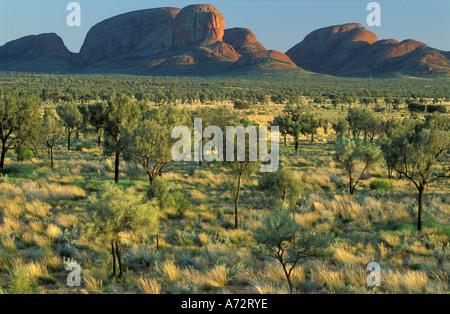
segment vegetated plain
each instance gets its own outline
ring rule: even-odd
[[[384,293],[447,293],[450,268],[449,117],[450,92],[448,79],[420,79],[416,78],[362,79],[339,78],[305,73],[280,76],[276,73],[267,72],[225,77],[144,77],[125,75],[61,75],[0,73],[0,117],[4,122],[2,147],[13,141],[6,154],[0,180],[0,293]],[[173,163],[166,156],[172,143],[168,137],[173,126],[181,123],[192,127],[194,117],[203,117],[208,125],[276,125],[281,127],[281,168],[274,174],[261,174],[255,166],[233,163]],[[82,287],[67,287],[65,265],[73,260],[81,264]],[[367,264],[377,261],[382,267],[381,286],[374,289],[367,287]],[[424,182],[422,231],[418,231],[418,198],[420,184]],[[281,249],[287,255],[277,256],[276,239],[284,238]],[[398,164],[398,156],[404,156],[409,165]],[[68,131],[72,131],[70,151],[68,145]]]

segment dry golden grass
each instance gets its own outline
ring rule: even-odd
[[[40,276],[48,276],[49,274],[47,269],[46,266],[38,262],[34,262],[26,263],[23,260],[19,259],[15,259],[12,264],[14,265],[14,266],[11,272],[11,276],[15,276],[18,271],[25,271],[27,277],[31,279],[31,280],[35,280]]]
[[[205,233],[203,232],[198,235],[198,239],[202,246],[207,244],[209,241],[209,236]]]
[[[41,262],[47,267],[51,269],[57,269],[61,268],[61,265],[63,265],[63,261],[61,257],[53,255],[45,255]]]
[[[181,277],[181,272],[179,267],[175,262],[174,260],[168,260],[163,262],[160,266],[160,268],[162,272],[164,280],[168,282],[174,282],[178,281]]]
[[[37,245],[42,248],[47,248],[51,246],[52,240],[47,236],[38,235],[34,235],[32,238],[33,240],[36,244]]]
[[[49,183],[43,179],[32,181],[26,181],[18,185],[14,185],[8,182],[4,182],[0,183],[0,195],[11,199],[17,197],[26,197],[29,199],[35,200],[62,199],[66,199],[83,198],[87,196],[84,190],[77,186],[61,185],[54,183]]]
[[[5,217],[3,218],[3,222],[4,223],[0,224],[0,235],[2,235],[19,234],[22,228],[22,225],[20,221],[16,218]]]
[[[193,201],[194,200],[200,201],[208,199],[208,196],[202,192],[196,189],[197,190],[194,190],[190,191],[190,197]]]
[[[6,237],[1,240],[1,246],[5,249],[11,252],[13,252],[17,249],[16,246],[15,242],[15,238],[14,236],[12,237]]]
[[[2,199],[13,199],[17,197],[22,197],[23,195],[23,191],[20,187],[8,182],[1,182],[0,185],[0,194],[2,197]]]
[[[148,276],[141,276],[137,278],[137,285],[141,292],[147,294],[160,294],[161,292],[161,283],[159,283],[156,279],[147,277]]]
[[[6,217],[19,217],[23,212],[23,207],[20,205],[25,202],[25,198],[18,196],[17,196],[13,198],[12,199],[3,197],[0,199],[0,207],[3,211],[3,215]]]
[[[96,279],[91,272],[87,271],[86,270],[83,274],[83,280],[86,287],[89,291],[98,291],[102,288],[103,284],[102,280]]]
[[[260,294],[266,295],[267,294],[271,295],[276,294],[287,294],[289,290],[287,286],[285,285],[281,287],[275,285],[271,283],[266,282],[262,282],[254,281],[250,283],[255,293]]]
[[[56,222],[59,226],[64,228],[68,228],[76,224],[78,220],[78,219],[75,215],[71,214],[61,214],[56,217]]]
[[[422,271],[418,271],[408,270],[404,271],[394,270],[389,270],[383,275],[381,285],[386,288],[388,292],[393,293],[420,293],[424,291],[428,284],[428,277],[426,273]]]
[[[382,232],[380,236],[380,238],[384,241],[390,246],[394,248],[398,246],[399,245],[401,240],[399,236],[394,234],[390,232]]]
[[[361,259],[357,257],[354,253],[356,252],[356,248],[351,246],[350,244],[343,242],[337,242],[333,244],[334,254],[333,258],[339,263],[346,264],[353,264],[360,263]]]
[[[384,259],[386,259],[390,253],[391,252],[389,248],[385,246],[385,244],[383,242],[378,244],[379,255]]]
[[[25,208],[28,214],[29,214],[35,217],[39,217],[42,218],[47,216],[51,208],[51,206],[45,203],[40,200],[33,200],[32,202],[28,203],[25,204]]]
[[[61,234],[62,233],[61,229],[57,226],[53,224],[49,224],[47,228],[46,233],[49,238],[54,239],[58,238]]]
[[[224,288],[228,282],[232,279],[229,275],[229,269],[224,265],[217,265],[210,269],[207,269],[206,273],[204,275],[204,282],[208,285],[212,287],[219,288]]]
[[[409,245],[408,248],[411,251],[416,254],[423,255],[430,255],[432,254],[432,250],[427,248],[423,243],[419,241],[416,241],[412,243],[414,244]]]
[[[316,212],[306,212],[308,213],[304,213],[296,214],[295,217],[296,221],[297,221],[305,228],[312,228],[314,223],[318,222],[318,221],[320,218],[320,213]]]
[[[343,268],[345,278],[350,284],[359,288],[365,288],[367,283],[367,273],[366,268],[360,265],[347,265],[347,266]]]
[[[340,269],[331,269],[325,265],[321,264],[312,269],[311,276],[315,282],[326,285],[330,292],[336,292],[340,288],[345,287],[345,279],[344,272]]]
[[[45,227],[43,222],[39,220],[33,219],[34,220],[30,221],[28,226],[31,231],[34,232],[43,232],[45,228]]]

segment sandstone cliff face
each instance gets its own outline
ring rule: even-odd
[[[166,51],[173,47],[173,20],[180,10],[176,8],[161,8],[131,12],[108,19],[94,26],[88,33],[80,52],[81,59],[87,64],[92,64],[128,55],[139,53],[147,55],[151,55]]]
[[[223,15],[212,5],[192,5],[182,9],[175,18],[174,23],[174,29],[173,40],[175,47],[183,47],[194,43],[201,42],[206,45],[210,45],[223,39],[225,23]]]
[[[408,40],[401,42],[392,39],[378,41],[377,36],[371,32],[364,29],[361,24],[354,23],[329,27],[314,31],[310,34],[300,43],[289,50],[286,54],[299,66],[315,72],[343,76],[358,76],[381,75],[398,72],[415,75],[450,73],[450,63],[444,52],[433,49],[418,41]]]

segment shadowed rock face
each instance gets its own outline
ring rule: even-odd
[[[148,55],[160,53],[168,50],[173,47],[173,20],[180,10],[176,8],[161,8],[131,12],[108,19],[94,26],[88,33],[84,43],[80,52],[81,58],[86,64],[92,64],[124,56],[138,53]]]
[[[303,41],[289,50],[286,54],[300,67],[305,66],[306,69],[318,72],[327,72],[344,65],[353,59],[358,53],[378,40],[376,35],[364,29],[361,24],[356,23],[329,27],[317,30],[308,35]]]
[[[44,57],[54,57],[64,59],[71,59],[71,54],[64,44],[62,39],[54,33],[49,34],[33,35],[24,37],[10,42],[0,47],[0,63],[3,63],[19,59],[29,58],[28,59]]]
[[[303,41],[289,50],[286,54],[299,66],[305,69],[320,73],[345,76],[358,76],[381,75],[397,72],[414,75],[443,74],[450,74],[450,60],[446,59],[445,53],[431,48],[420,42],[412,40],[408,40],[401,42],[392,39],[378,41],[377,36],[373,33],[363,28],[361,24],[354,23],[329,27],[317,30],[308,35]]]

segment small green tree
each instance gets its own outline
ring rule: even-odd
[[[239,203],[242,186],[242,180],[245,175],[249,175],[255,171],[257,167],[257,162],[250,161],[246,160],[247,161],[243,161],[227,162],[227,163],[235,180],[235,187],[233,187],[234,194],[235,220],[235,230],[239,229]]]
[[[427,185],[442,178],[450,178],[450,172],[449,154],[450,150],[450,132],[445,130],[437,129],[424,129],[418,128],[418,130],[409,132],[399,132],[382,146],[389,166],[393,168],[396,172],[405,177],[414,184],[418,191],[418,217],[417,230],[422,231],[422,221],[424,193]]]
[[[174,141],[171,137],[172,129],[178,126],[187,124],[187,114],[183,111],[178,110],[171,107],[164,107],[157,110],[150,111],[144,114],[137,124],[131,124],[123,130],[123,142],[125,153],[125,158],[134,160],[140,163],[147,173],[151,185],[156,178],[164,173],[166,167],[172,160],[172,156],[171,151]]]
[[[137,121],[141,116],[141,109],[136,102],[131,102],[131,100],[128,96],[121,94],[110,96],[110,98],[103,109],[104,114],[103,117],[104,121],[105,139],[103,143],[103,154],[106,156],[115,156],[115,164],[114,168],[115,176],[114,180],[118,184],[120,173],[120,160],[124,147],[122,136],[125,131],[134,128],[137,123]]]
[[[285,205],[286,201],[289,200],[289,206],[292,212],[295,212],[297,200],[298,200],[301,194],[302,188],[301,182],[297,180],[292,172],[284,168],[280,168],[275,172],[264,175],[260,181],[259,188],[266,191],[266,193],[276,198],[277,204],[275,205]]]
[[[298,153],[300,137],[303,131],[303,127],[301,122],[301,118],[304,114],[305,111],[304,106],[304,102],[302,99],[297,106],[288,105],[284,111],[288,117],[285,119],[285,123],[288,123],[287,129],[290,135],[294,136],[294,148],[297,155]]]
[[[68,150],[71,151],[71,137],[76,128],[81,124],[83,120],[83,116],[80,112],[77,105],[73,103],[65,103],[67,104],[59,105],[56,109],[59,116],[63,121],[67,131],[67,138]]]
[[[36,134],[39,129],[39,114],[40,100],[35,97],[25,95],[19,96],[15,92],[11,92],[6,94],[3,99],[0,99],[0,134],[1,146],[0,169],[4,169],[6,155],[10,149],[17,148],[24,144],[30,147],[34,147],[35,145]]]
[[[323,126],[323,120],[317,115],[313,113],[307,113],[303,115],[302,114],[300,121],[301,127],[302,125],[301,133],[305,135],[309,135],[310,137],[310,142],[313,143],[314,141],[314,137],[317,133],[319,128]]]
[[[346,119],[352,132],[354,137],[359,137],[362,131],[364,135],[364,141],[369,139],[373,142],[375,137],[382,132],[382,119],[378,116],[372,111],[368,109],[354,108],[349,110],[348,115]]]
[[[292,273],[296,266],[303,260],[310,258],[325,258],[331,253],[327,248],[329,245],[329,238],[323,235],[307,231],[295,220],[292,217],[288,211],[284,209],[279,209],[273,214],[265,219],[262,226],[257,228],[254,233],[254,238],[257,244],[261,246],[263,253],[270,257],[275,259],[281,264],[289,287],[289,294],[293,293],[293,286],[291,278]]]
[[[383,122],[383,134],[379,137],[378,141],[377,141],[381,148],[387,165],[388,178],[391,178],[394,170],[392,166],[390,151],[390,145],[392,145],[392,140],[397,136],[406,132],[412,132],[414,129],[414,125],[411,120],[406,119],[404,120],[397,120],[391,119]]]
[[[43,144],[47,150],[48,156],[51,162],[51,169],[54,170],[54,149],[57,144],[57,142],[62,136],[62,128],[59,122],[54,113],[51,109],[46,108],[45,110],[41,128],[40,129],[40,138]]]
[[[382,153],[380,148],[371,143],[365,143],[358,139],[350,140],[346,138],[340,138],[336,143],[336,153],[334,157],[348,177],[349,179],[349,194],[354,194],[355,189],[358,184],[364,177],[370,169],[379,163],[382,159]]]
[[[169,191],[167,184],[165,180],[161,178],[157,178],[150,187],[147,193],[147,195],[150,200],[156,199],[158,203],[160,209],[166,209],[170,206],[171,200],[171,199]]]
[[[105,242],[110,244],[110,251],[112,256],[113,262],[112,276],[116,276],[116,259],[119,265],[119,280],[123,274],[122,251],[120,247],[122,239],[130,235],[139,236],[154,234],[156,232],[158,208],[156,201],[146,202],[143,201],[143,196],[131,188],[123,190],[116,185],[109,183],[105,183],[100,189],[99,193],[90,197],[89,202],[93,222],[90,229],[91,233]]]
[[[101,145],[102,138],[106,125],[107,117],[106,110],[107,106],[106,102],[101,102],[91,105],[88,106],[89,113],[90,123],[95,130],[95,131],[97,135],[97,144],[99,148]]]
[[[287,137],[290,133],[290,128],[291,124],[290,117],[287,115],[281,115],[283,116],[278,116],[274,118],[273,123],[272,121],[271,126],[278,126],[280,132],[283,137],[285,147],[287,144]]]
[[[260,162],[259,158],[254,158],[257,160],[252,160],[251,155],[251,150],[258,150],[258,145],[254,143],[250,144],[251,131],[248,136],[244,134],[245,138],[241,138],[235,133],[233,138],[235,151],[231,153],[234,154],[234,161],[226,161],[226,166],[231,170],[231,174],[235,183],[232,189],[234,193],[235,217],[235,230],[239,229],[239,204],[240,196],[242,185],[242,179],[250,174],[255,172]],[[240,159],[237,153],[238,149],[235,148],[240,145],[245,145],[244,158]],[[249,121],[240,121],[246,126],[248,131],[253,127]],[[256,126],[254,129],[257,137]],[[228,155],[228,151],[226,154]]]
[[[336,134],[337,138],[339,138],[345,136],[349,131],[349,125],[346,119],[344,118],[339,118],[337,122],[332,123],[332,127]]]
[[[158,204],[160,210],[167,209],[171,204],[172,199],[166,182],[163,178],[157,178],[150,186],[149,190],[147,191],[147,195],[150,200],[156,200]],[[158,219],[157,226],[156,243],[156,247],[158,251],[159,249],[159,216]]]

